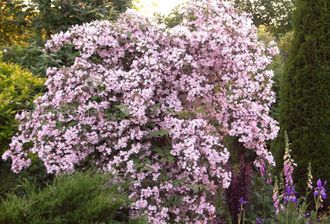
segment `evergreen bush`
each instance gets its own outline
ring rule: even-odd
[[[77,173],[59,176],[55,178],[54,182],[41,190],[38,190],[34,185],[27,181],[23,182],[22,187],[23,192],[19,195],[14,193],[9,194],[6,198],[0,205],[0,223],[23,223],[27,224],[46,223],[79,223],[83,224],[98,223],[109,223],[113,224],[120,223],[145,223],[142,219],[136,220],[130,220],[129,215],[126,208],[129,204],[128,196],[125,194],[126,184],[115,184],[109,175],[102,174],[91,171]]]
[[[330,14],[330,2],[326,0],[309,1],[305,0],[297,0],[297,11],[295,16],[294,25],[295,30],[291,48],[286,65],[285,71],[280,79],[280,106],[279,115],[282,133],[279,135],[283,137],[283,132],[287,131],[292,142],[291,147],[293,152],[293,156],[298,164],[298,169],[296,169],[296,179],[298,182],[298,189],[302,190],[306,181],[304,177],[308,162],[312,162],[313,172],[316,176],[329,180],[330,176],[330,165],[329,161],[330,155],[330,32],[329,28]],[[274,151],[283,155],[284,146],[278,142],[284,142],[279,139],[276,145],[274,143]]]

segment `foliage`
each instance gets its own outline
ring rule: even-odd
[[[179,11],[180,8],[179,7],[175,7],[168,15],[159,14],[159,13],[154,14],[154,18],[156,19],[159,24],[165,24],[167,27],[172,28],[176,26],[181,24],[183,22],[183,18],[182,15]]]
[[[55,66],[64,62],[70,61],[76,56],[74,49],[68,48],[57,56],[47,54],[43,51],[45,39],[50,38],[51,34],[66,30],[73,25],[78,25],[98,19],[114,19],[118,13],[123,12],[130,4],[131,0],[114,0],[108,1],[92,0],[80,0],[68,1],[58,0],[54,1],[50,0],[35,0],[28,4],[24,4],[20,1],[8,1],[4,6],[0,5],[0,9],[4,12],[0,14],[0,28],[0,45],[3,49],[3,55],[2,60],[9,63],[16,63],[28,69],[35,74],[45,75],[46,68]],[[24,33],[19,32],[24,30]]]
[[[287,33],[280,37],[277,42],[280,50],[280,54],[279,54],[275,57],[274,58],[271,67],[274,72],[274,82],[273,89],[276,94],[277,98],[275,103],[272,106],[273,111],[272,112],[273,116],[277,119],[279,118],[279,96],[279,85],[280,79],[285,71],[285,65],[288,59],[288,54],[290,47],[291,42],[292,40],[293,32],[287,32]],[[279,162],[279,164],[281,164],[281,160],[275,160]],[[284,142],[284,139],[281,139],[281,142]],[[282,152],[281,156],[284,153]],[[276,156],[276,152],[275,155],[273,156]]]
[[[124,14],[116,22],[98,21],[71,28],[66,32],[55,35],[46,44],[48,51],[55,52],[69,45],[80,51],[73,65],[48,68],[46,85],[48,90],[44,95],[36,100],[36,109],[32,112],[20,113],[21,131],[12,139],[12,148],[4,153],[3,158],[12,160],[12,170],[18,172],[31,164],[30,154],[36,154],[44,163],[48,172],[58,174],[72,171],[92,163],[100,169],[132,180],[131,195],[132,202],[131,211],[140,214],[147,214],[150,223],[187,222],[212,222],[215,218],[214,196],[219,189],[229,187],[231,174],[227,168],[229,153],[223,143],[224,136],[235,137],[248,149],[256,155],[255,165],[261,169],[274,164],[273,158],[266,148],[266,141],[274,138],[278,130],[277,124],[268,114],[275,95],[271,90],[273,72],[267,69],[272,57],[279,51],[274,44],[266,45],[257,39],[257,30],[248,17],[239,14],[229,3],[215,1],[193,1],[179,9],[183,19],[182,24],[169,29],[156,25],[132,10]]]
[[[281,130],[286,130],[292,142],[291,146],[294,159],[299,162],[296,172],[297,185],[299,191],[304,190],[305,177],[304,176],[308,162],[312,163],[314,175],[330,180],[330,165],[329,161],[330,155],[330,134],[329,130],[330,120],[330,110],[328,105],[330,105],[329,89],[330,85],[330,33],[328,27],[328,22],[330,18],[330,12],[329,1],[325,0],[315,1],[298,0],[297,3],[297,11],[295,17],[295,30],[291,48],[286,66],[285,71],[280,80],[280,117]],[[277,143],[275,150],[281,152],[282,145]]]
[[[275,0],[271,1],[267,0],[232,0],[236,5],[240,9],[247,12],[252,16],[254,24],[258,26],[263,25],[275,36],[279,37],[292,29],[291,17],[295,9],[294,4],[294,0]]]
[[[264,177],[260,177],[260,176],[255,174],[251,182],[251,186],[250,195],[247,205],[246,211],[246,215],[248,223],[259,223],[255,221],[258,220],[262,223],[269,224],[276,223],[275,212],[274,208],[272,204],[272,192],[273,188],[271,184],[270,185],[270,180]]]
[[[229,209],[232,219],[232,223],[238,223],[241,221],[238,218],[242,209],[242,205],[239,204],[240,199],[243,200],[249,200],[250,185],[251,179],[253,172],[252,168],[252,164],[245,162],[243,156],[242,155],[241,160],[239,165],[232,173],[232,178],[231,183],[229,187],[226,191],[226,193],[228,204]]]
[[[226,197],[225,196],[225,192],[223,191],[219,191],[216,196],[215,207],[216,207],[217,219],[218,223],[231,223],[231,216],[228,205],[228,201]]]
[[[8,64],[0,62],[0,127],[0,154],[2,154],[3,150],[7,148],[11,138],[17,131],[18,124],[15,119],[15,114],[23,110],[33,109],[32,101],[37,94],[41,92],[43,86],[44,80],[40,78],[34,76],[29,72],[20,68],[19,66],[12,64]]]
[[[13,63],[18,64],[23,67],[28,69],[34,74],[41,76],[45,76],[47,67],[51,67],[67,65],[72,65],[75,57],[79,54],[72,46],[65,46],[62,50],[55,53],[49,53],[45,52],[43,47],[38,47],[36,43],[31,43],[28,47],[17,46],[13,46],[4,48],[2,56],[2,60],[9,63]]]
[[[115,12],[123,12],[130,3],[130,0],[114,0],[116,1],[108,0],[92,0],[94,1],[86,0],[73,0],[69,1],[55,0],[33,0],[34,4],[29,7],[34,7],[39,13],[34,19],[33,24],[40,37],[40,34],[44,34],[46,39],[50,38],[50,35],[57,33],[61,31],[66,31],[70,27],[74,25],[80,25],[85,22],[90,22],[94,20],[110,18],[114,18]]]
[[[276,211],[277,223],[282,224],[293,223],[291,224],[319,223],[318,213],[319,209],[323,207],[324,201],[327,197],[326,190],[326,181],[322,182],[319,178],[315,187],[313,187],[313,181],[312,168],[310,162],[308,166],[307,179],[306,197],[302,196],[298,197],[298,195],[295,189],[295,185],[293,176],[294,168],[297,166],[291,156],[291,150],[287,133],[285,133],[285,147],[283,173],[283,179],[280,180],[280,185],[275,176],[275,181],[273,193],[273,198],[275,210]],[[310,193],[313,193],[313,196],[315,204],[315,209],[309,212],[308,213],[308,208],[310,204],[308,201]],[[326,219],[320,222],[322,223],[326,223]]]
[[[54,176],[47,173],[43,164],[40,160],[36,158],[31,158],[33,159],[33,164],[29,168],[18,174],[14,173],[10,171],[10,163],[1,161],[0,164],[0,199],[5,199],[9,195],[11,195],[7,193],[13,192],[17,194],[22,194],[24,191],[21,186],[21,181],[27,181],[34,184],[37,188],[42,188],[53,180]]]
[[[32,20],[35,16],[35,12],[30,8],[26,8],[27,6],[24,1],[18,0],[12,1],[1,1],[0,4],[0,46],[7,45],[15,45],[19,44],[22,45],[26,45],[28,40],[30,39],[33,33],[32,26]]]
[[[69,1],[55,0],[37,0],[29,1],[15,0],[13,1],[3,1],[0,5],[0,46],[4,45],[8,46],[20,44],[26,45],[28,40],[32,38],[39,41],[50,38],[50,35],[61,31],[65,31],[70,27],[74,25],[80,25],[85,22],[90,22],[97,19],[114,18],[115,14],[125,11],[126,8],[130,6],[131,0],[92,0],[73,0]]]
[[[65,175],[56,177],[54,182],[41,190],[38,190],[34,185],[27,181],[23,182],[21,187],[24,192],[19,195],[13,193],[9,194],[6,198],[0,205],[0,223],[80,223],[141,223],[146,223],[142,220],[129,220],[127,210],[129,203],[128,195],[125,192],[126,186],[122,184],[116,184],[110,176],[89,171],[85,173],[78,173],[71,175]]]
[[[20,112],[23,110],[33,110],[33,99],[42,92],[43,88],[44,79],[34,76],[29,72],[16,65],[0,62],[0,140],[0,152],[1,156],[5,149],[9,149],[10,138],[18,131],[18,124],[15,118],[15,114]],[[0,163],[0,197],[9,190],[14,188],[20,179],[24,177],[34,181],[43,181],[47,179],[47,176],[41,166],[36,163],[28,170],[19,175],[10,173],[10,165],[2,161]]]
[[[279,96],[280,88],[280,81],[281,77],[285,74],[285,65],[288,60],[289,50],[291,47],[293,35],[292,30],[278,39],[277,43],[280,50],[280,54],[276,55],[273,60],[271,67],[274,72],[274,82],[273,89],[276,94],[276,102],[272,106],[272,115],[275,119],[279,120],[280,110],[280,105],[279,107],[280,100]],[[285,141],[283,131],[280,133],[282,134],[277,136],[276,140],[271,142],[271,150],[276,162],[276,167],[271,171],[274,173],[280,173],[282,169],[281,165],[283,164],[284,144]]]

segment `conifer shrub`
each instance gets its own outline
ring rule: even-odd
[[[282,137],[284,132],[287,131],[290,139],[293,156],[299,165],[296,171],[296,177],[298,190],[304,190],[306,168],[309,162],[311,162],[315,176],[321,177],[327,180],[330,180],[330,165],[329,161],[330,155],[330,72],[330,33],[329,29],[330,13],[330,5],[328,0],[313,1],[299,0],[297,3],[297,10],[294,22],[294,33],[291,47],[286,65],[285,71],[280,79],[280,105],[279,116],[282,133],[278,136]],[[283,155],[283,141],[280,139],[274,146],[274,151]]]
[[[11,193],[7,195],[6,199],[0,204],[0,223],[25,223],[29,224],[42,223],[80,223],[84,224],[95,223],[134,223],[139,224],[146,223],[142,219],[130,220],[127,208],[130,201],[126,193],[127,187],[127,183],[114,183],[114,181],[109,175],[93,172],[95,171],[87,171],[85,172],[78,172],[74,174],[69,174],[56,177],[53,183],[40,190],[34,185],[27,181],[22,183],[20,194]]]

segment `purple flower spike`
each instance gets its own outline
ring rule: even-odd
[[[247,201],[244,200],[244,197],[240,197],[239,201],[240,205],[241,206],[245,206],[243,205],[247,204]]]
[[[321,199],[325,200],[327,197],[326,190],[326,186],[327,182],[325,181],[322,183],[321,179],[318,179],[317,183],[317,187],[314,188],[314,197],[318,197],[318,195]]]

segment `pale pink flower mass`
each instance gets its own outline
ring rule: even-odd
[[[3,155],[3,159],[12,159],[12,171],[18,172],[31,164],[28,154],[35,152],[44,163],[48,172],[58,174],[73,171],[87,159],[105,172],[111,172],[124,178],[131,178],[133,182],[131,190],[132,210],[139,214],[146,214],[150,223],[168,223],[173,221],[187,223],[211,223],[216,214],[214,200],[215,194],[219,188],[229,188],[231,175],[226,166],[230,155],[224,144],[224,136],[234,136],[249,150],[255,151],[257,156],[255,164],[261,168],[266,164],[274,165],[274,159],[266,147],[266,141],[274,138],[278,131],[278,123],[269,116],[270,106],[275,100],[271,87],[273,73],[268,68],[272,58],[278,51],[274,45],[268,47],[258,40],[256,28],[248,16],[237,11],[230,3],[213,0],[191,1],[179,11],[184,21],[174,28],[166,28],[150,21],[134,11],[127,11],[115,22],[97,21],[70,28],[67,32],[54,35],[46,44],[46,49],[53,52],[70,43],[80,53],[71,67],[51,68],[47,70],[47,92],[35,101],[36,107],[33,112],[25,112],[18,116],[20,123],[19,133],[14,137],[8,151]],[[27,143],[32,143],[30,148],[25,147]]]

